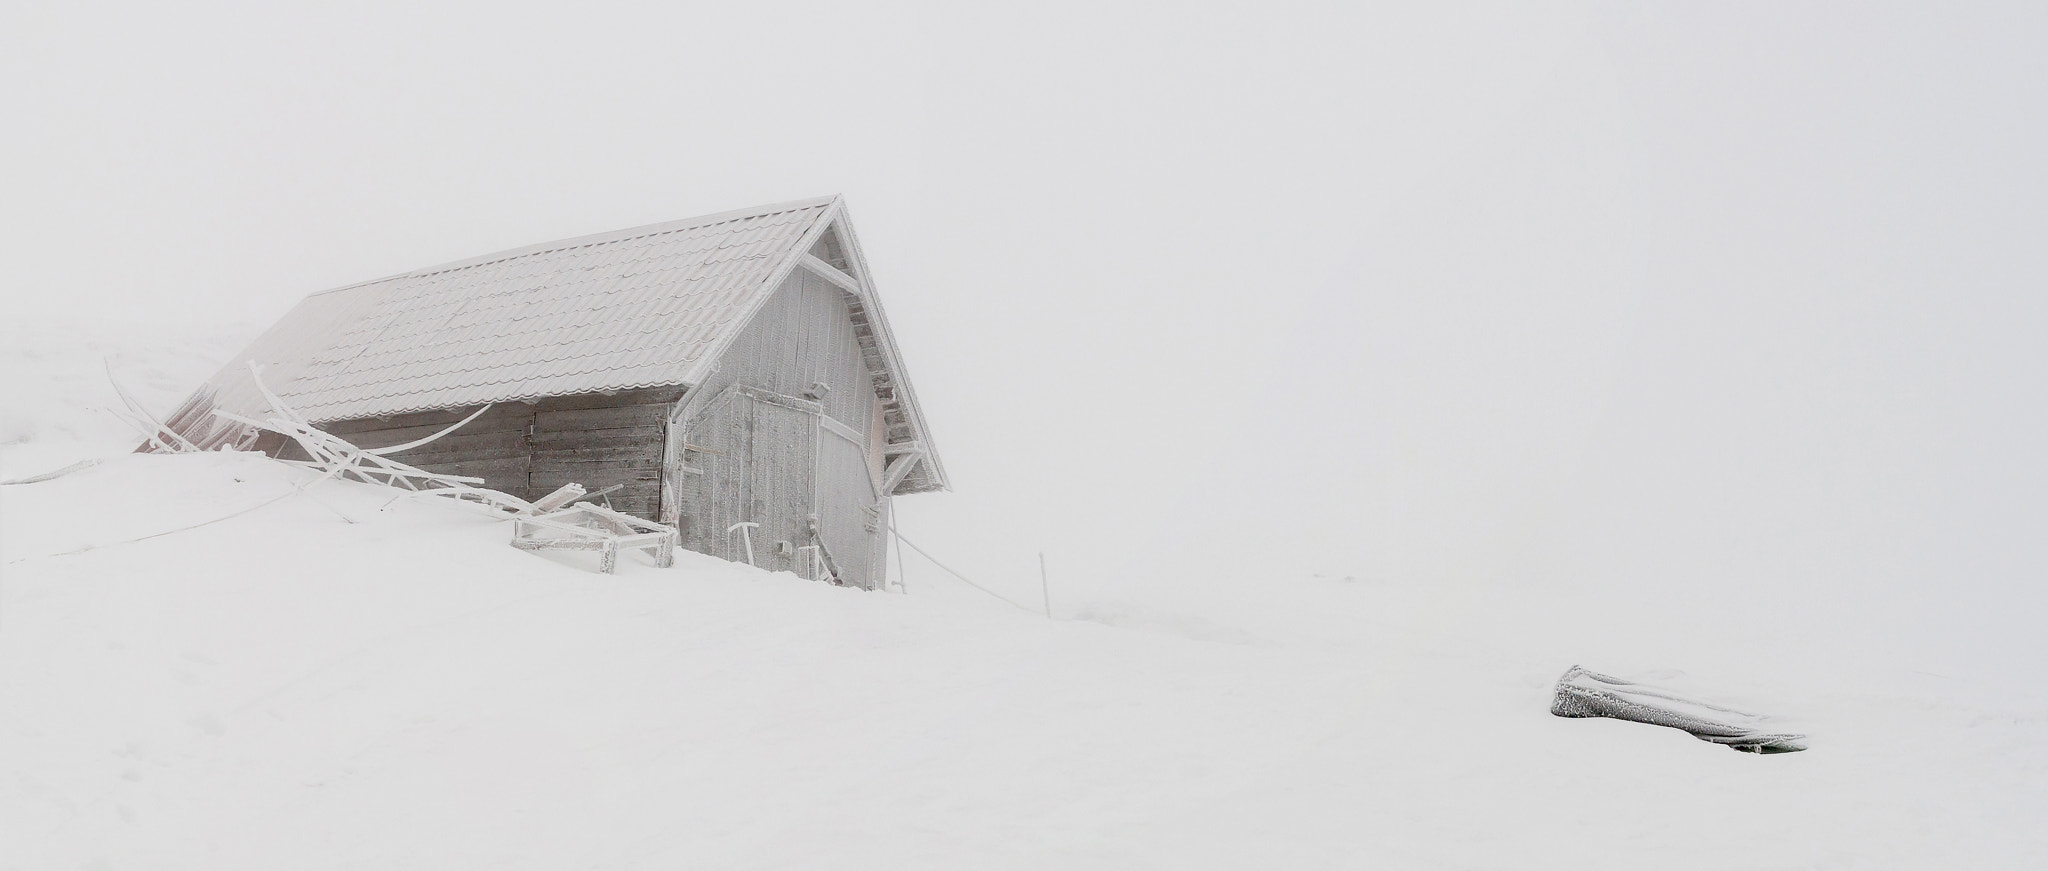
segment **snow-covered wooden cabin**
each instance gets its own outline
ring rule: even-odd
[[[200,388],[169,421],[202,444],[235,443],[278,452],[281,439],[255,437],[208,413],[215,407],[258,418],[268,410],[246,366],[255,360],[266,385],[308,420],[367,449],[400,444],[439,430],[488,405],[490,409],[455,433],[394,458],[429,471],[481,477],[487,486],[532,500],[572,481],[593,490],[621,483],[608,497],[614,508],[679,527],[684,547],[714,555],[758,564],[872,589],[882,580],[891,497],[949,486],[840,197],[830,197],[766,206],[524,247],[310,295]],[[755,522],[743,538],[734,525]]]

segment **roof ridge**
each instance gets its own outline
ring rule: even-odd
[[[695,229],[743,219],[762,217],[829,205],[842,198],[838,193],[826,196],[795,200],[649,224],[526,245],[448,262],[311,293],[306,298],[361,288],[401,279],[422,277],[494,264],[515,259],[590,245],[615,243],[688,229]]]

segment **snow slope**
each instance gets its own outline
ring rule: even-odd
[[[588,555],[535,555],[508,548],[505,525],[455,506],[391,501],[389,491],[332,481],[294,494],[308,474],[249,454],[127,455],[52,482],[0,488],[0,869],[996,868],[2019,868],[2048,866],[2048,706],[2036,689],[1917,671],[1822,617],[1744,621],[1768,605],[1692,599],[1690,612],[1645,592],[1267,576],[1200,590],[1148,584],[1140,597],[1074,590],[1053,621],[964,593],[913,561],[912,596],[842,590],[686,553],[667,571],[630,556],[615,577],[594,574]],[[1815,749],[1767,758],[1734,753],[1667,729],[1547,715],[1550,683],[1575,661],[1783,716]],[[43,428],[15,448],[47,443],[50,458],[83,441]]]
[[[128,451],[142,441],[136,430],[109,411],[123,407],[108,374],[154,415],[166,415],[261,327],[242,314],[202,326],[132,313],[38,311],[36,302],[10,299],[6,318],[0,318],[0,481],[58,468],[81,459]]]

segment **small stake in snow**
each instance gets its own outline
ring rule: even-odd
[[[898,542],[904,546],[919,553],[935,566],[975,589],[1029,614],[1030,608],[978,584],[959,572],[940,562],[929,553],[902,535],[899,530],[894,533]]]
[[[907,576],[905,571],[904,550],[900,535],[896,531],[892,517],[889,526],[889,530],[892,536],[896,538],[898,546],[895,550],[897,559],[897,587],[900,594],[908,595],[907,582]]]
[[[1042,550],[1039,554],[1041,573],[1042,596],[1044,601],[1045,613],[1049,620],[1054,618],[1050,604],[1049,589],[1049,582],[1047,578],[1045,556]]]

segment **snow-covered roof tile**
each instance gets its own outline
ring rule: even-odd
[[[715,346],[740,325],[779,271],[801,253],[800,242],[837,201],[830,197],[754,208],[515,249],[310,295],[210,381],[222,408],[258,415],[265,406],[246,373],[245,360],[261,362],[266,383],[313,421],[339,420],[524,398],[689,382]]]

